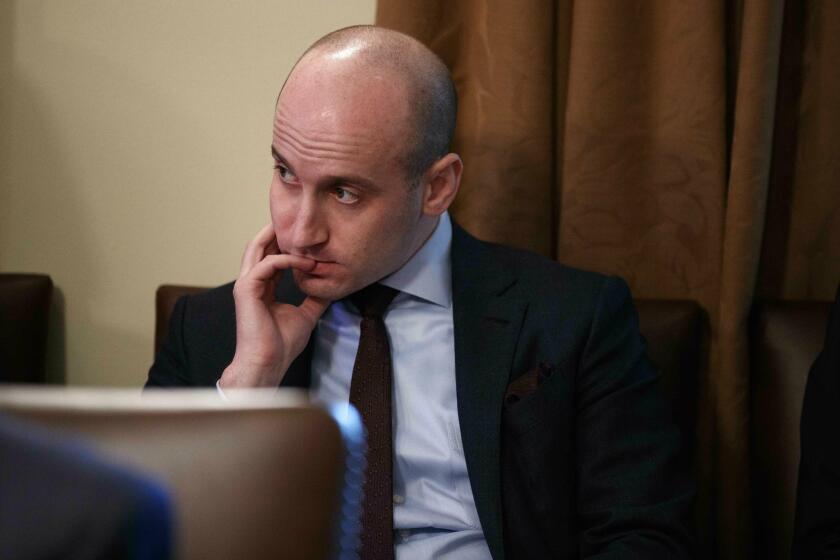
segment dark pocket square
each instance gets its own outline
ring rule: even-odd
[[[519,376],[508,385],[505,395],[505,404],[511,405],[533,393],[542,382],[553,374],[554,370],[554,366],[541,361],[535,368]]]

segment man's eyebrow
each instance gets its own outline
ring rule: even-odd
[[[271,151],[272,157],[276,160],[286,163],[285,159],[280,155],[275,146],[271,145]]]
[[[372,192],[377,192],[382,191],[380,187],[370,180],[360,176],[354,175],[344,175],[340,176],[326,176],[321,183],[323,187],[327,188],[350,184]]]
[[[361,176],[350,174],[345,175],[326,176],[321,180],[319,185],[323,188],[328,188],[338,186],[344,184],[351,184],[373,192],[381,191],[381,188],[369,179]],[[282,155],[278,151],[275,146],[271,145],[271,151],[272,157],[277,161],[288,167],[294,174],[294,171]]]

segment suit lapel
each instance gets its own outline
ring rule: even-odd
[[[452,259],[456,384],[459,419],[465,457],[476,506],[488,546],[494,558],[504,557],[500,461],[501,411],[516,345],[527,303],[513,295],[516,278],[515,271],[503,267],[486,246],[453,223]]]

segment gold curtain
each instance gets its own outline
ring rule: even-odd
[[[834,66],[840,58],[840,3],[824,0],[669,1],[541,0],[510,2],[483,0],[378,0],[377,23],[412,34],[436,51],[452,70],[461,99],[455,147],[466,163],[462,190],[452,211],[459,222],[479,237],[527,248],[574,265],[625,277],[637,298],[693,298],[705,308],[711,324],[709,356],[700,406],[705,415],[698,426],[699,528],[706,551],[722,558],[747,558],[751,547],[749,496],[749,377],[747,320],[754,298],[831,299],[840,277],[840,77]]]

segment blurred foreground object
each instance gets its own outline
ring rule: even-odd
[[[105,560],[115,558],[130,558],[138,560],[165,560],[171,557],[171,513],[168,495],[162,487],[149,478],[104,460],[85,446],[36,426],[0,415],[0,558],[7,560],[34,560],[60,558],[72,558],[82,560]]]
[[[155,475],[170,488],[175,511],[175,556],[185,559],[272,558],[351,558],[356,545],[363,457],[362,428],[356,410],[346,405],[323,408],[309,405],[303,392],[267,390],[228,391],[228,400],[221,399],[215,389],[140,392],[126,389],[36,388],[14,387],[0,391],[0,411],[93,440],[105,454]]]

